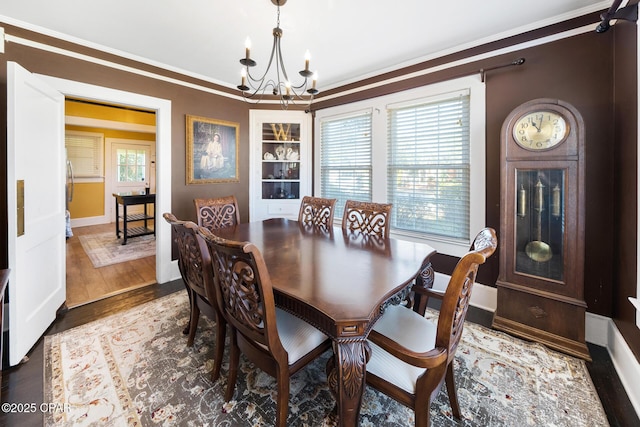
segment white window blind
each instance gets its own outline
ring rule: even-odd
[[[346,116],[327,118],[322,120],[320,124],[320,136],[321,140],[320,163],[321,197],[337,199],[335,210],[335,217],[342,217],[345,200],[352,199],[366,201],[371,201],[372,185],[372,127],[371,112],[367,111]]]
[[[104,138],[102,134],[85,132],[74,132],[68,131],[65,135],[65,145],[67,156],[67,160],[71,162],[73,169],[75,178],[102,178],[104,174],[103,156],[104,148]]]
[[[470,111],[469,92],[465,91],[402,105],[388,106],[388,154],[387,179],[388,201],[393,204],[392,227],[405,231],[428,234],[456,239],[469,239],[470,227]]]

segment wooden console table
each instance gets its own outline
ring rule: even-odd
[[[149,221],[154,219],[156,194],[141,194],[134,192],[128,192],[126,193],[112,193],[115,198],[116,216],[116,236],[120,239],[120,219],[122,219],[123,225],[122,229],[123,235],[123,240],[122,244],[126,245],[128,238],[152,234],[155,235],[155,222],[152,229],[149,226]],[[144,212],[141,214],[127,214],[127,207],[132,205],[144,205]],[[128,227],[128,223],[135,221],[144,221],[144,226],[140,227]],[[153,205],[153,215],[149,214],[148,205]],[[119,205],[122,205],[122,216],[120,213]]]

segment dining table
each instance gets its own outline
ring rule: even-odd
[[[370,351],[366,340],[370,330],[389,304],[420,304],[416,299],[420,296],[411,292],[413,286],[433,286],[433,270],[430,260],[436,250],[427,244],[390,237],[386,238],[346,231],[339,227],[323,228],[303,225],[297,221],[281,218],[273,218],[260,221],[242,223],[232,227],[214,230],[214,234],[227,239],[250,242],[260,249],[271,277],[276,305],[313,325],[333,339],[333,354],[327,364],[327,381],[337,403],[337,415],[340,426],[357,426],[366,377],[366,364]]]

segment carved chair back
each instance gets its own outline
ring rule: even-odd
[[[390,231],[390,219],[392,204],[378,203],[346,200],[342,221],[342,230],[351,232],[358,231],[365,234],[374,235],[383,238],[388,238]]]
[[[307,225],[329,229],[333,227],[334,212],[336,201],[336,199],[323,198],[308,196],[304,196],[302,200],[299,212],[298,221],[303,225],[307,226]]]
[[[436,340],[436,346],[446,348],[448,352],[448,362],[452,362],[461,336],[470,300],[472,289],[477,273],[479,265],[483,264],[494,252],[497,247],[497,237],[494,229],[486,228],[478,233],[472,245],[471,250],[460,259],[453,272],[443,298],[438,321]]]
[[[234,241],[221,238],[201,228],[199,232],[204,238],[209,249],[212,259],[215,292],[220,310],[232,327],[249,340],[259,344],[275,358],[280,358],[286,360],[286,353],[280,341],[277,329],[274,298],[271,280],[263,258],[257,247],[251,243]]]
[[[216,342],[214,364],[211,377],[214,381],[220,376],[226,333],[226,322],[220,313],[216,301],[216,294],[209,291],[213,286],[212,266],[210,254],[205,242],[196,231],[198,227],[194,222],[178,220],[172,213],[164,213],[163,217],[172,227],[178,250],[178,265],[189,296],[190,316],[188,323],[183,333],[188,334],[187,346],[193,345],[200,315],[200,307],[197,301],[203,301],[211,307],[211,313],[216,323]]]
[[[206,246],[200,247],[201,242],[192,228],[186,227],[187,221],[178,220],[172,213],[164,213],[163,217],[172,227],[178,251],[178,266],[185,284],[202,296],[206,298],[205,285],[205,275],[203,275],[203,266],[211,266],[211,260]]]
[[[239,211],[236,197],[233,195],[223,197],[203,199],[199,198],[194,199],[194,203],[196,211],[197,221],[198,225],[211,230],[233,226],[240,223]]]

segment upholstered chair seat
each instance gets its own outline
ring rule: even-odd
[[[316,348],[323,344],[329,337],[308,323],[289,313],[276,307],[276,323],[278,332],[282,345],[287,352],[289,366],[295,363]]]
[[[391,306],[386,309],[385,313],[375,325],[373,329],[380,334],[387,336],[392,336],[396,343],[410,351],[418,353],[423,353],[434,349],[437,330],[437,324],[419,314],[402,306]],[[426,369],[409,364],[390,354],[374,343],[369,342],[373,356],[367,364],[367,371],[412,394],[416,393],[416,382],[419,376],[423,374]]]

